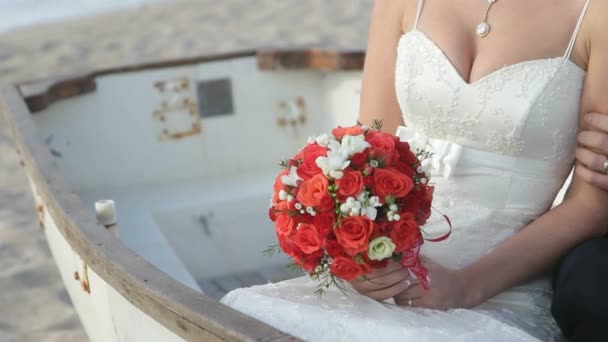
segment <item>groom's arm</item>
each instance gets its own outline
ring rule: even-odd
[[[462,270],[471,287],[471,304],[480,303],[509,288],[522,283],[550,270],[566,252],[582,242],[605,234],[608,220],[608,193],[586,181],[585,168],[577,161],[573,183],[563,203],[545,214],[516,234],[502,243],[493,251],[477,262]],[[592,112],[608,113],[608,99],[605,95],[605,91],[608,87],[608,22],[604,19],[608,13],[608,2],[592,2],[579,39],[584,39],[578,47],[586,47],[579,53],[588,56],[587,73],[585,80],[581,104],[581,126],[583,130],[591,128],[589,124],[584,118],[584,114]]]

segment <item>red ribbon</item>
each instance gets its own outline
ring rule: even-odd
[[[425,239],[425,241],[434,242],[440,242],[446,240],[451,235],[452,231],[452,225],[451,221],[448,216],[444,214],[435,208],[432,208],[441,214],[444,218],[448,224],[449,228],[449,231],[445,234],[437,238],[429,239]]]

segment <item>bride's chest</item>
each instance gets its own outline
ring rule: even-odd
[[[398,48],[395,76],[396,94],[407,125],[420,131],[429,137],[447,140],[483,150],[514,156],[526,156],[532,158],[571,158],[578,124],[578,115],[584,71],[565,58],[538,59],[505,66],[471,83],[466,82],[438,47],[420,31],[410,31],[401,38]]]

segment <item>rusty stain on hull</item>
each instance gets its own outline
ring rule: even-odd
[[[88,266],[83,261],[83,266],[82,277],[77,270],[74,273],[74,280],[79,281],[82,289],[83,289],[83,291],[89,294],[91,293],[90,284],[88,276]]]
[[[198,114],[198,103],[193,97],[191,83],[188,78],[181,78],[164,81],[157,81],[154,86],[163,99],[160,103],[160,108],[154,111],[153,116],[159,124],[159,140],[177,140],[201,134],[202,128],[200,117]],[[175,128],[176,125],[181,128]]]

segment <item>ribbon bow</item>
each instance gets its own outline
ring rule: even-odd
[[[401,140],[409,143],[412,150],[420,149],[431,152],[432,156],[421,163],[424,169],[434,175],[438,175],[450,179],[456,167],[460,160],[462,153],[462,146],[458,144],[445,140],[430,138],[415,130],[404,126],[400,126],[397,131],[397,135]]]

